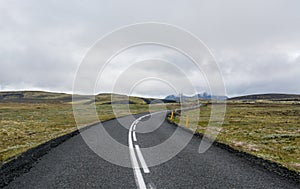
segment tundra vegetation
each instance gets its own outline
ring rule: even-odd
[[[29,91],[27,92],[0,92],[0,163],[2,164],[16,157],[23,152],[29,149],[37,146],[52,139],[77,130],[77,126],[74,118],[72,106],[72,96],[67,94]],[[82,101],[76,103],[93,103],[95,104],[99,119],[89,119],[94,116],[89,115],[88,111],[84,110],[86,119],[78,127],[83,127],[96,122],[108,120],[117,117],[124,116],[130,114],[137,114],[149,111],[149,102],[154,99],[145,99],[137,97],[129,97],[129,103],[128,101],[128,97],[123,95],[115,95],[111,98],[111,94],[103,94],[95,96],[94,102],[84,97]],[[166,108],[166,106],[161,103],[151,104],[150,111],[155,111]],[[167,103],[169,109],[173,108],[177,104]],[[116,114],[113,110],[111,103],[113,103],[117,110]],[[110,102],[112,98],[116,102]]]
[[[235,149],[246,152],[265,159],[276,162],[292,170],[300,172],[300,98],[294,97],[284,96],[285,99],[277,99],[273,96],[252,97],[246,100],[242,98],[230,99],[226,101],[227,108],[223,125],[217,138],[217,141],[228,145]],[[78,129],[74,118],[72,106],[72,96],[68,94],[30,91],[26,92],[4,92],[0,93],[0,162],[2,164],[16,157],[25,151],[52,139],[74,131]],[[129,97],[121,95],[113,95],[113,102],[110,94],[101,94],[95,96],[95,101],[91,101],[90,98],[83,98],[79,103],[93,103],[96,107],[99,119],[94,120],[89,118],[88,112],[85,120],[78,126],[83,127],[98,121],[103,121],[122,116],[164,109],[177,109],[179,104],[170,102],[165,104],[160,103],[148,105],[154,99],[148,99],[136,97]],[[185,123],[185,116],[189,114],[189,128],[201,133],[205,133],[211,114],[211,101],[203,100],[200,110],[194,110],[184,111],[180,114],[176,114],[172,121],[180,124]],[[117,108],[117,112],[113,112],[112,105]],[[197,122],[193,121],[195,118],[199,118]],[[130,112],[126,109],[129,105]],[[185,106],[191,106],[192,102]]]
[[[265,100],[267,99],[260,100],[254,99],[252,100],[228,100],[224,122],[217,137],[217,141],[228,145],[237,150],[246,152],[264,159],[279,163],[281,165],[295,171],[300,171],[300,104],[298,100],[294,101],[288,100],[279,101]],[[204,106],[200,107],[200,114],[198,109],[185,112],[176,115],[172,121],[179,123],[184,126],[184,122],[180,121],[180,117],[185,120],[188,114],[189,118],[189,128],[196,132],[205,134],[211,113],[211,104],[207,102]]]

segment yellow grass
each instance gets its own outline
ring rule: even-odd
[[[244,103],[229,102],[227,105],[227,110],[223,126],[217,138],[219,142],[227,144],[236,149],[247,152],[262,158],[276,162],[292,170],[300,171],[300,104],[288,102],[290,103],[270,102],[266,103],[262,102]],[[183,118],[187,115],[191,117],[189,125],[191,129],[195,130],[200,133],[205,133],[210,115],[211,107],[210,105],[200,108],[200,117],[199,114],[199,110],[192,110],[187,112],[183,112]],[[199,122],[193,122],[193,116],[199,116]],[[179,123],[179,116],[177,116],[174,122]]]

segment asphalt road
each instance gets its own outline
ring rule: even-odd
[[[78,135],[71,138],[50,151],[45,155],[31,168],[29,172],[22,175],[10,183],[6,188],[85,188],[164,188],[273,188],[300,188],[297,183],[277,175],[232,153],[218,147],[213,146],[203,154],[199,154],[198,150],[201,139],[197,137],[193,136],[187,145],[183,145],[191,135],[187,132],[167,123],[163,114],[156,114],[151,117],[143,117],[145,114],[132,117],[124,117],[120,119],[121,124],[116,120],[106,121],[103,126],[97,125],[92,127],[82,132],[82,135]],[[100,157],[86,144],[83,138],[89,137],[93,139],[87,143],[93,147],[99,147],[98,154],[104,154],[104,159]],[[104,138],[103,128],[110,134],[110,138]],[[112,139],[123,145],[109,144]],[[116,165],[110,162],[119,162],[122,166]],[[178,153],[176,152],[182,148],[184,149]]]

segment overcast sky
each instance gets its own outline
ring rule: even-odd
[[[173,0],[157,1],[150,0],[122,1],[78,1],[74,0],[66,1],[12,1],[0,0],[0,90],[39,90],[72,92],[73,82],[77,69],[89,48],[102,36],[125,25],[141,22],[162,22],[178,26],[187,30],[194,34],[204,42],[212,51],[221,69],[227,93],[230,96],[257,93],[300,93],[300,0],[251,0],[247,1],[233,0],[205,0],[177,1]],[[158,81],[144,83],[144,87],[136,88],[135,94],[158,96],[172,93]],[[126,63],[135,60],[135,56],[149,53],[150,48],[129,51],[112,61],[116,62],[121,59]],[[155,72],[163,74],[164,67],[151,70],[147,64],[145,67],[139,67],[141,73]],[[173,56],[168,61],[186,61],[181,56]],[[178,79],[178,74],[175,70],[169,78]],[[161,50],[159,57],[165,57],[168,51]],[[107,86],[110,81],[104,78],[102,82]],[[199,92],[206,89],[200,87]],[[181,86],[185,83],[176,82]],[[152,53],[158,52],[152,48]],[[191,76],[197,81],[197,76]],[[130,78],[130,73],[125,78]],[[200,81],[202,76],[198,75]]]

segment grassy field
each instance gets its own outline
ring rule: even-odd
[[[227,110],[224,123],[221,131],[217,139],[219,142],[227,144],[234,148],[278,163],[292,170],[300,171],[300,106],[299,101],[273,101],[265,100],[258,100],[247,101],[239,100],[229,100],[227,103]],[[0,93],[0,163],[2,164],[17,156],[21,153],[40,144],[62,135],[69,133],[77,129],[73,114],[71,95],[53,93],[30,91],[32,92],[16,92],[12,95],[6,95],[12,93]],[[127,97],[120,95],[114,95],[114,102],[111,102],[111,98],[110,94],[102,94],[95,97],[95,102],[85,97],[78,103],[94,103],[100,120],[102,121],[130,114],[135,114],[149,111],[149,105],[146,103],[150,100],[136,97],[130,97],[129,102],[130,112],[127,111],[128,104],[123,104]],[[190,117],[189,127],[197,132],[204,133],[210,116],[211,107],[209,104],[200,108],[200,118],[199,122],[193,122],[193,118],[199,116],[197,109],[182,113],[183,118],[187,113]],[[85,120],[80,123],[84,126],[98,121],[98,119],[92,119],[86,110],[81,110],[86,113]],[[163,104],[151,104],[150,111],[155,111],[165,108]],[[177,108],[178,104],[168,103],[166,109],[172,109]],[[117,108],[117,115],[113,112],[111,103]],[[172,120],[179,123],[179,115]]]
[[[300,171],[300,106],[298,103],[288,102],[261,101],[244,102],[228,101],[225,119],[222,129],[217,138],[217,141],[227,144],[237,150],[244,151],[259,157],[276,162],[292,170]],[[184,118],[186,115],[193,116],[200,116],[198,123],[194,122],[191,116],[189,127],[199,133],[204,133],[208,123],[211,109],[211,104],[200,108],[200,115],[199,114],[199,110],[192,110],[188,112],[181,113]],[[179,116],[175,116],[174,122],[179,123]]]
[[[18,96],[14,95],[6,97],[4,100],[0,100],[0,165],[15,157],[21,153],[27,150],[52,139],[74,131],[77,129],[73,114],[71,96],[66,94],[61,94],[41,92],[23,92],[23,96],[20,100]],[[97,95],[95,103],[99,119],[103,121],[114,118],[116,117],[111,106],[111,98],[109,94]],[[127,104],[115,104],[118,110],[117,117],[127,115],[131,113],[135,114],[149,111],[149,106],[143,99],[136,97],[130,97],[129,99],[132,104],[130,104],[130,112],[126,111]],[[99,121],[94,119],[89,119],[89,115],[87,113],[85,122],[81,122],[82,126],[90,124]],[[165,107],[160,104],[152,105],[152,112]],[[116,101],[123,101],[127,97],[119,95],[115,97]],[[93,103],[86,99],[81,102],[84,103]],[[168,104],[168,108],[172,108],[173,104]],[[87,112],[85,109],[83,112]]]

